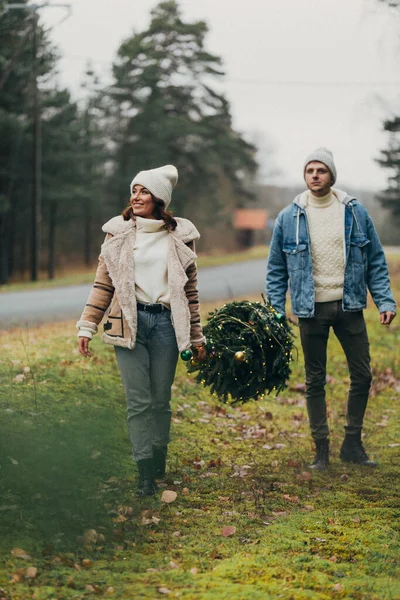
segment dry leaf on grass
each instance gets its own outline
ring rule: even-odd
[[[35,567],[28,567],[26,571],[26,577],[32,579],[36,578],[37,574],[37,568]]]
[[[161,502],[167,503],[167,504],[171,503],[175,501],[177,497],[177,493],[174,491],[170,490],[166,490],[162,493],[161,498]]]
[[[221,531],[221,535],[225,537],[229,537],[235,534],[236,532],[236,527],[234,526],[224,526]]]
[[[26,553],[25,550],[16,547],[11,550],[11,554],[15,557],[25,559],[31,559],[31,556]]]
[[[24,381],[25,380],[25,376],[22,372],[21,374],[19,374],[14,377],[14,381],[18,383],[20,383]]]
[[[166,595],[171,594],[171,590],[165,587],[159,587],[158,589],[157,587],[157,592],[161,594],[165,594]]]

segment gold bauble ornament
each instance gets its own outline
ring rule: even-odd
[[[199,365],[199,362],[193,358],[190,361],[191,366],[193,366],[194,367]]]
[[[244,361],[245,357],[245,352],[243,351],[237,351],[236,353],[235,351],[234,357],[235,361],[240,363]]]

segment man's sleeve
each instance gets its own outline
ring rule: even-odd
[[[285,316],[285,310],[286,296],[288,285],[288,274],[286,260],[283,250],[283,245],[282,226],[281,219],[278,217],[274,227],[269,253],[267,266],[266,287],[266,293],[267,299],[278,312]]]
[[[396,303],[390,287],[390,281],[387,263],[381,242],[376,231],[372,220],[367,212],[367,234],[370,242],[367,246],[368,258],[367,284],[373,300],[380,313],[387,311],[396,312]]]

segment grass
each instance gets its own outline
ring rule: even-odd
[[[95,266],[88,268],[79,267],[65,270],[59,275],[52,280],[48,280],[45,272],[39,273],[39,280],[35,282],[27,281],[17,281],[4,285],[0,285],[0,293],[14,292],[56,287],[59,287],[92,283],[95,271]],[[207,254],[200,254],[197,261],[198,267],[201,268],[229,264],[267,257],[268,247],[264,245],[256,246],[244,251],[225,254],[218,250],[213,253]]]
[[[87,598],[152,599],[166,597],[188,600],[331,599],[385,600],[399,598],[399,413],[399,323],[384,330],[379,324],[375,307],[366,310],[375,378],[365,423],[365,442],[369,453],[379,461],[379,469],[371,470],[340,463],[338,453],[342,439],[348,373],[337,340],[330,339],[329,382],[327,386],[333,464],[326,473],[311,473],[307,468],[312,452],[303,395],[296,386],[304,381],[301,350],[288,389],[277,398],[272,396],[234,409],[220,404],[207,390],[195,384],[180,361],[173,391],[173,434],[169,455],[167,489],[176,491],[177,499],[168,505],[159,498],[137,499],[134,494],[136,474],[132,463],[126,429],[124,400],[112,348],[104,346],[98,338],[93,341],[93,357],[86,361],[77,354],[74,323],[41,326],[31,330],[0,332],[1,353],[0,524],[0,598],[19,600],[82,600]],[[390,262],[396,295],[400,293],[400,261]],[[221,534],[224,527],[234,527],[228,537]]]

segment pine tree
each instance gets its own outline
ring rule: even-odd
[[[395,217],[400,217],[400,117],[396,117],[392,119],[385,121],[383,129],[389,133],[389,141],[387,149],[381,151],[381,158],[376,160],[383,168],[389,170],[388,183],[387,189],[379,195],[379,199],[383,206],[389,209]]]
[[[243,173],[253,173],[256,167],[254,156],[255,148],[234,131],[228,102],[224,95],[215,90],[214,81],[219,81],[223,73],[221,58],[205,50],[205,39],[208,29],[205,21],[183,22],[177,2],[171,0],[160,3],[151,13],[151,23],[147,30],[133,35],[120,46],[113,69],[115,94],[111,93],[111,102],[116,128],[114,139],[116,145],[113,190],[127,199],[127,184],[137,171],[168,163],[176,164],[180,175],[180,183],[174,195],[173,209],[180,214],[187,213],[188,199],[199,198],[215,206],[217,184],[221,176],[226,176],[240,192]]]

